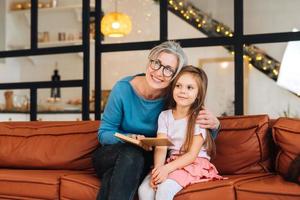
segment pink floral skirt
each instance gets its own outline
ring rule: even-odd
[[[183,187],[185,187],[191,184],[213,180],[217,180],[228,179],[219,175],[217,170],[215,166],[211,163],[210,163],[208,159],[204,158],[198,157],[193,163],[182,168],[174,171],[169,174],[167,178],[172,179],[174,180]],[[172,156],[166,160],[168,161],[166,162],[170,162],[179,157],[177,156]]]

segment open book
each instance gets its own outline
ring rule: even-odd
[[[167,138],[163,138],[149,137],[143,138],[139,140],[129,137],[123,134],[117,133],[115,133],[115,137],[116,137],[126,142],[128,142],[134,144],[138,146],[142,146],[143,144],[149,146],[173,146],[173,143]]]

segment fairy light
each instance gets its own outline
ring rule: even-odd
[[[194,7],[194,5],[182,0],[168,0],[169,4],[173,10],[180,14],[183,19],[187,21],[192,22],[194,26],[209,36],[211,33],[215,36],[220,36],[233,37],[234,33],[229,27],[217,21],[212,19],[211,15],[204,12]],[[249,61],[250,66],[254,66],[259,69],[263,70],[268,73],[268,74],[272,79],[276,80],[279,72],[280,63],[274,59],[270,57],[264,53],[254,45],[243,45],[244,57],[243,58]],[[224,46],[230,53],[230,54],[234,55],[234,52],[231,46]]]
[[[256,54],[256,59],[257,61],[261,61],[262,59],[262,55],[258,54],[257,56]]]

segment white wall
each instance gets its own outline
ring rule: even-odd
[[[249,79],[250,80],[249,91],[249,97],[248,114],[253,114],[268,113],[271,118],[276,118],[279,116],[284,116],[284,112],[289,112],[289,117],[296,117],[300,118],[300,98],[292,94],[288,91],[276,85],[274,81],[270,79],[255,68],[251,68],[251,71]]]
[[[82,58],[77,54],[70,55],[61,55],[39,56],[28,58],[7,59],[6,65],[0,65],[0,82],[35,81],[39,81],[50,80],[52,74],[54,69],[54,64],[57,60],[59,71],[63,80],[82,78]],[[247,108],[249,114],[255,114],[266,113],[275,118],[281,115],[288,105],[294,113],[300,113],[300,103],[299,98],[283,89],[279,88],[274,82],[263,74],[253,69],[250,74],[249,89],[249,104]],[[126,37],[117,39],[106,38],[105,43],[116,43],[128,41],[146,41],[158,39],[159,34],[158,5],[149,0],[125,0],[119,2],[119,6],[122,11],[130,14],[134,18],[132,34]],[[212,111],[218,115],[223,113],[232,114],[232,102],[234,98],[234,81],[233,76],[234,68],[234,64],[230,63],[226,69],[220,67],[220,63],[213,63],[203,66],[209,77],[209,90],[207,100],[207,105]],[[142,72],[144,72],[149,51],[131,51],[127,52],[122,52],[104,53],[102,56],[102,85],[103,89],[111,89],[115,82],[122,77]],[[215,0],[213,1],[197,1],[201,9],[210,13],[217,19],[223,22],[233,28],[233,0],[219,1]],[[9,13],[7,21],[7,45],[11,42],[21,42],[29,44],[29,30],[24,17]],[[169,20],[169,38],[174,39],[184,38],[207,37],[171,13],[168,14]],[[198,48],[185,48],[190,64],[198,65],[199,59],[225,57],[233,57],[222,47],[202,47]],[[72,17],[70,13],[65,16],[60,15],[52,16],[48,23],[44,23],[40,24],[42,30],[53,32],[52,38],[56,36],[55,32],[59,31],[62,22],[67,23],[66,16]],[[281,60],[286,43],[276,43],[278,44],[258,45],[276,59]],[[276,5],[264,9],[277,13],[278,4],[285,7],[281,12],[294,13],[294,7],[300,7],[300,3],[294,1],[290,4],[276,0]],[[62,90],[63,100],[66,101],[72,99],[81,98],[81,90],[69,88]],[[254,22],[246,21],[245,31],[262,32],[261,27],[265,27],[267,22],[260,20],[259,24]],[[39,93],[39,102],[44,103],[49,96],[49,90],[41,90]],[[73,31],[79,26],[77,22],[71,19],[69,25],[62,30],[67,31]],[[94,85],[93,48],[91,48],[91,91]],[[103,7],[105,12],[110,11],[114,7],[108,4],[113,2],[112,0],[104,1]],[[273,22],[273,28],[277,27],[288,30],[289,26],[283,23],[277,23],[275,27]],[[289,23],[294,24],[298,23],[297,18],[288,17]],[[262,20],[264,12],[257,12],[257,13]],[[18,20],[21,25],[17,27],[13,20]],[[3,102],[3,95],[0,90],[0,102]],[[249,1],[245,1],[245,8],[249,8]],[[263,2],[255,0],[256,4],[260,6]],[[131,9],[134,5],[139,5],[139,9]],[[60,0],[61,4],[70,2]],[[248,16],[249,12],[245,10],[245,16]],[[19,28],[25,30],[20,34]],[[249,28],[250,23],[254,24]],[[266,2],[270,3],[272,1],[268,0]],[[136,3],[132,6],[130,3]],[[288,16],[286,13],[282,16]],[[61,22],[56,24],[54,22]]]
[[[5,24],[5,3],[4,1],[0,1],[0,28],[1,26],[0,31],[0,51],[3,51],[5,46],[5,28],[4,30]],[[0,63],[2,63],[2,61],[0,58]]]

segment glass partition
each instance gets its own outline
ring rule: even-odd
[[[23,82],[46,81],[51,81],[52,76],[55,74],[55,69],[60,77],[60,80],[67,80],[82,79],[82,66],[83,64],[82,59],[82,55],[78,53],[69,53],[67,54],[59,54],[36,56],[31,56],[12,58],[6,58],[6,63],[4,69],[0,69],[5,75],[10,74],[10,76],[5,79],[0,80],[0,82]]]
[[[234,115],[234,59],[232,54],[227,49],[222,46],[214,46],[212,47],[208,47],[186,48],[184,49],[188,56],[189,64],[200,67],[202,67],[207,74],[208,78],[208,89],[206,99],[206,107],[210,110],[217,116],[223,116]]]
[[[137,42],[148,41],[159,40],[159,25],[160,21],[159,16],[160,16],[159,11],[159,2],[151,0],[147,1],[139,1],[135,0],[119,1],[108,0],[106,1],[102,1],[102,8],[104,13],[104,17],[109,15],[112,12],[117,12],[126,15],[130,18],[131,24],[131,29],[130,33],[122,37],[111,37],[105,36],[102,42],[106,44],[115,43]],[[120,26],[119,22],[115,22],[112,28],[115,30]],[[103,25],[102,27],[103,31],[104,29]],[[105,26],[107,28],[111,28],[106,26]]]
[[[25,113],[29,111],[29,106],[30,106],[29,102],[30,94],[29,90],[0,90],[0,112],[4,112],[8,113],[13,112],[23,112]]]
[[[0,26],[5,28],[3,30],[5,33],[5,47],[2,49],[9,50],[16,50],[29,49],[30,47],[30,39],[31,13],[30,11],[31,3],[27,1],[20,2],[22,1],[5,0],[7,1],[1,1],[1,8],[4,12],[0,14],[4,16],[4,24]]]
[[[206,106],[217,115],[234,115],[234,65],[233,56],[228,49],[221,46],[216,46],[213,47],[183,48],[188,57],[189,64],[199,67],[201,66],[206,72],[209,78],[209,85]],[[149,51],[129,51],[127,52],[122,52],[104,53],[102,56],[102,94],[104,101],[107,99],[104,96],[105,90],[111,90],[114,84],[123,77],[145,72],[145,68],[148,61],[147,59]]]
[[[300,97],[294,92],[287,87],[283,87],[278,84],[278,80],[282,73],[286,73],[286,68],[289,71],[293,71],[288,80],[294,87],[293,81],[298,81],[292,79],[293,75],[299,73],[297,63],[291,63],[285,60],[286,57],[292,54],[292,52],[288,51],[290,43],[273,43],[269,44],[252,44],[261,50],[258,52],[251,51],[257,55],[252,59],[248,57],[244,60],[244,69],[245,73],[244,76],[245,84],[244,82],[245,106],[245,114],[268,114],[270,118],[287,117],[291,117],[300,118]]]
[[[300,30],[299,15],[300,1],[296,0],[289,0],[285,1],[277,0],[263,0],[265,1],[257,0],[244,0],[244,33],[247,34],[271,33],[274,32],[291,32],[294,28]]]
[[[82,1],[80,0],[69,1],[63,0],[65,1],[60,0],[48,1],[39,0],[38,5],[38,47],[50,47],[61,46],[78,45],[82,44]],[[91,39],[94,39],[94,31],[91,35]]]
[[[224,1],[220,0],[206,0],[202,1],[196,0],[183,1],[179,0],[168,1],[169,6],[168,19],[168,30],[169,38],[172,39],[201,38],[199,37],[232,37],[234,33],[233,12],[233,0],[228,0]]]

